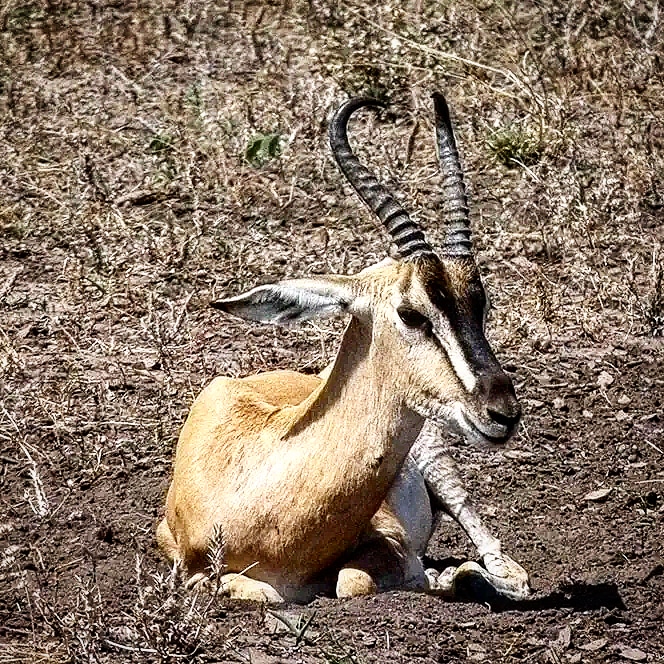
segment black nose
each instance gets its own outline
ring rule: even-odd
[[[478,386],[481,398],[485,405],[487,415],[497,424],[506,427],[510,432],[515,429],[521,417],[521,407],[517,399],[511,379],[502,371],[495,374],[485,375],[480,378]]]

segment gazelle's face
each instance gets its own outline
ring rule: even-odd
[[[484,445],[505,443],[517,428],[521,413],[512,382],[499,365],[484,334],[487,298],[474,262],[471,258],[428,259],[400,262],[365,272],[370,281],[377,279],[382,283],[374,292],[372,311],[373,337],[377,352],[382,352],[394,363],[400,386],[404,390],[406,405],[419,414],[456,431],[472,443]]]

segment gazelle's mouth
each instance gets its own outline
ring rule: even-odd
[[[485,424],[471,417],[467,411],[461,410],[461,417],[463,421],[466,436],[474,438],[473,442],[477,442],[494,446],[502,446],[509,440],[514,432],[514,430],[501,424]]]
[[[461,403],[456,402],[451,408],[449,404],[436,410],[419,413],[424,417],[430,419],[438,425],[444,427],[462,437],[472,444],[481,448],[504,447],[505,443],[511,438],[514,433],[515,429],[496,423],[484,423],[479,421],[470,414]]]

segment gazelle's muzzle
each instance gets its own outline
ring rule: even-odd
[[[501,369],[495,373],[479,375],[473,395],[477,408],[476,412],[466,411],[464,414],[467,422],[492,443],[499,444],[505,443],[515,432],[521,416],[521,407],[515,393],[512,380]]]

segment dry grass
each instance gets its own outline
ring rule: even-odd
[[[136,616],[157,615],[180,591],[162,575],[148,593],[137,578],[130,613],[108,615],[116,581],[93,578],[88,540],[81,543],[81,562],[66,574],[68,608],[51,613],[39,594],[61,576],[58,542],[44,545],[48,532],[79,521],[90,492],[134,482],[153,491],[111,525],[137,553],[149,548],[179,426],[198,389],[216,374],[237,375],[282,366],[318,371],[333,355],[339,323],[285,331],[221,322],[205,305],[215,296],[294,274],[356,271],[385,255],[385,239],[339,177],[326,148],[326,124],[332,110],[348,94],[370,92],[393,103],[385,117],[362,116],[352,129],[359,152],[392,184],[436,240],[437,172],[431,134],[430,90],[444,89],[453,109],[472,196],[476,244],[495,307],[491,333],[501,353],[546,365],[561,347],[621,348],[664,333],[663,229],[664,117],[663,39],[658,2],[527,2],[390,3],[371,7],[359,0],[171,1],[6,0],[0,8],[0,385],[1,397],[0,580],[17,585],[0,589],[0,623],[17,612],[25,618],[16,632],[4,632],[14,649],[0,661],[105,661],[119,653],[95,649],[117,629],[129,631],[127,655],[166,659],[200,650],[202,631],[176,648]],[[32,521],[39,538],[19,531],[24,522]],[[186,602],[174,622],[188,620]],[[107,526],[100,515],[88,532]]]

